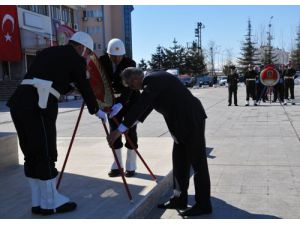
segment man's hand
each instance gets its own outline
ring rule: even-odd
[[[118,114],[119,112],[123,107],[124,106],[120,103],[118,103],[114,104],[111,108],[111,112],[109,114],[109,118],[112,118]]]
[[[106,123],[107,117],[105,112],[100,109],[99,109],[97,113],[95,114],[98,118],[103,120],[104,123]]]
[[[120,137],[122,133],[117,129],[113,131],[107,136],[107,139],[109,143],[110,147],[112,147],[117,138],[118,138]]]

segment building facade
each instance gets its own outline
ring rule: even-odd
[[[126,48],[127,55],[132,56],[131,18],[132,6],[120,6],[122,5],[111,6],[107,5],[103,6],[98,5],[94,6],[89,5],[87,6],[60,5],[47,6],[43,5],[21,5],[17,6],[22,52],[22,57],[21,61],[13,62],[0,61],[0,80],[18,80],[22,79],[28,68],[34,59],[38,51],[50,46],[57,45],[56,28],[60,25],[65,25],[77,31],[84,31],[90,34],[94,40],[94,50],[97,56],[99,56],[105,53],[107,44],[111,38],[119,38],[124,41]]]

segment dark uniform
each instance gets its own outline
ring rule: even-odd
[[[121,103],[123,106],[122,110],[118,113],[115,117],[120,123],[125,115],[136,100],[140,95],[138,91],[134,91],[129,88],[124,86],[121,79],[120,75],[123,70],[128,67],[135,67],[136,65],[135,61],[125,56],[123,58],[121,62],[117,66],[114,73],[113,70],[113,65],[107,53],[99,58],[99,60],[109,78],[111,82],[112,88],[114,93],[115,101],[114,103]],[[138,147],[137,138],[137,134],[136,130],[137,126],[134,126],[129,129],[127,133],[129,137],[133,142],[136,148]],[[116,149],[119,149],[123,147],[122,140],[121,137],[116,140],[113,147]],[[113,120],[109,119],[110,131],[114,130],[118,127]],[[126,141],[125,145],[128,149],[132,149],[132,146]]]
[[[280,102],[283,102],[284,100],[284,81],[283,74],[281,70],[278,70],[278,71],[280,75],[279,81],[278,82],[274,87],[273,91],[274,93],[274,97],[273,102],[276,102],[278,98]]]
[[[249,106],[249,101],[250,95],[255,103],[256,100],[256,82],[257,74],[255,70],[248,70],[245,74],[246,93],[246,101],[247,101],[246,105],[248,104]]]
[[[237,73],[235,71],[233,74],[229,74],[227,79],[228,87],[228,94],[229,92],[228,99],[228,105],[230,106],[232,103],[232,93],[234,96],[234,103],[237,107],[237,89],[238,89],[237,85],[239,81],[239,77]]]
[[[287,68],[284,72],[283,77],[284,75],[284,97],[286,101],[289,97],[289,93],[288,93],[290,90],[290,97],[292,100],[293,102],[294,98],[294,77],[296,73],[296,71],[295,69],[291,67],[292,68]]]
[[[165,72],[153,72],[144,78],[143,83],[143,91],[138,101],[125,116],[123,123],[126,127],[131,127],[137,120],[142,122],[149,114],[153,109],[162,114],[165,120],[169,130],[174,139],[172,158],[173,158],[173,174],[174,190],[181,192],[181,196],[187,204],[187,193],[189,184],[190,172],[190,166],[192,166],[194,171],[195,199],[203,208],[211,210],[210,193],[210,181],[206,155],[205,130],[205,120],[207,117],[204,109],[200,101],[195,97],[191,93],[177,78]]]
[[[56,131],[56,120],[58,113],[58,99],[50,93],[46,109],[40,108],[38,104],[39,97],[37,93],[37,89],[31,85],[20,85],[9,100],[7,104],[10,109],[11,115],[18,134],[20,146],[24,155],[25,165],[24,163],[25,176],[42,180],[49,180],[56,177],[58,172],[54,165],[57,160]],[[70,89],[70,83],[74,82],[80,91],[87,106],[90,114],[95,114],[98,110],[98,106],[94,95],[86,77],[86,62],[84,58],[79,55],[71,45],[52,47],[42,50],[37,56],[24,78],[29,79],[37,78],[45,80],[52,81],[52,87],[62,95],[67,93]]]

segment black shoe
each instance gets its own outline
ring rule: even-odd
[[[44,215],[51,215],[55,213],[63,213],[73,211],[76,209],[77,205],[75,202],[68,202],[60,206],[55,209],[42,209],[41,207],[41,214]]]
[[[172,197],[169,201],[161,204],[158,204],[157,207],[163,209],[186,209],[187,207],[187,197]]]
[[[296,105],[295,104],[293,101],[292,105]]]
[[[254,106],[257,106],[257,103],[254,103]]]
[[[31,210],[32,213],[35,214],[41,214],[41,210],[40,206],[35,206],[37,207],[32,207]]]
[[[245,103],[245,106],[249,106],[248,102],[246,105]]]
[[[233,105],[238,106],[238,104],[235,104]]]
[[[109,177],[116,177],[121,176],[120,170],[118,169],[112,169],[108,174]]]
[[[227,105],[230,106],[231,106],[231,102],[230,104]]]
[[[200,205],[199,204],[195,204],[194,206],[188,209],[181,213],[179,214],[184,217],[194,216],[198,216],[207,214],[211,214],[212,213],[212,209],[211,205],[210,207],[205,207],[207,208],[200,207]]]
[[[128,177],[133,177],[135,175],[135,171],[134,170],[132,171],[127,171],[126,169],[125,176]]]

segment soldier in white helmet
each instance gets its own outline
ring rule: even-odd
[[[64,46],[57,46],[46,48],[39,53],[25,75],[23,80],[6,105],[10,108],[11,115],[19,138],[19,143],[24,156],[24,171],[30,185],[32,200],[32,213],[46,215],[57,213],[62,213],[75,210],[77,205],[66,196],[58,192],[56,188],[56,178],[58,172],[55,166],[57,159],[56,134],[56,120],[58,113],[58,100],[60,96],[66,94],[70,89],[70,83],[74,83],[80,92],[88,108],[90,114],[94,114],[101,118],[105,118],[105,114],[99,108],[95,97],[86,76],[86,59],[89,53],[93,51],[93,40],[86,32],[77,32],[71,38],[68,44]]]
[[[115,103],[112,107],[112,111],[109,116],[109,120],[110,130],[114,130],[118,127],[116,123],[110,118],[114,117],[120,122],[131,107],[140,95],[139,91],[134,91],[129,88],[124,86],[120,75],[123,70],[128,67],[136,67],[136,62],[124,55],[126,54],[124,43],[120,39],[114,38],[109,41],[107,48],[107,53],[99,58],[99,61],[111,81],[111,85],[114,93]],[[135,175],[136,165],[136,154],[131,145],[126,141],[125,146],[127,149],[127,156],[125,168],[126,169],[125,176],[127,177],[131,177]],[[114,144],[113,148],[115,149],[118,158],[122,168],[123,168],[122,154],[122,150],[123,144],[121,136]],[[136,148],[138,147],[138,141],[136,129],[138,127],[135,125],[129,129],[127,134],[132,141]],[[113,162],[111,168],[110,172],[107,174],[111,177],[116,177],[121,175],[118,169],[116,162]]]

